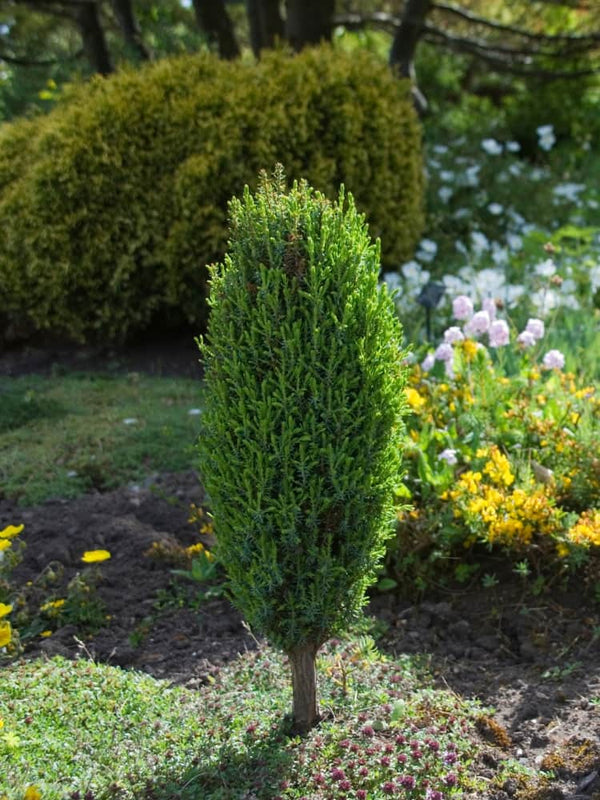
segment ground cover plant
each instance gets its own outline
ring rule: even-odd
[[[485,709],[430,686],[425,670],[408,657],[392,661],[378,653],[370,639],[352,637],[343,644],[335,641],[319,657],[323,709],[332,710],[320,727],[305,738],[288,738],[282,718],[290,703],[289,668],[280,654],[267,648],[245,656],[221,672],[214,683],[195,693],[170,686],[143,675],[84,660],[73,662],[62,660],[25,662],[4,670],[0,714],[0,764],[6,800],[21,800],[25,797],[61,800],[85,797],[101,800],[196,798],[215,800],[252,795],[258,798],[382,798],[397,795],[425,800],[444,800],[478,785],[469,775],[468,765],[475,751],[475,728]]]

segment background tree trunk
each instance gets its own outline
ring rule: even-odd
[[[211,42],[216,42],[220,57],[226,59],[235,59],[241,54],[235,35],[233,25],[225,7],[224,0],[193,0],[193,5],[197,22],[199,26],[206,34]]]
[[[419,113],[424,113],[427,108],[427,100],[418,88],[414,68],[414,59],[418,43],[422,35],[426,18],[432,6],[432,0],[408,0],[404,12],[400,26],[397,30],[392,43],[389,60],[390,66],[396,69],[402,77],[409,78],[412,82],[413,101]]]
[[[315,726],[320,718],[318,709],[317,694],[316,655],[319,648],[314,645],[306,645],[289,653],[292,675],[294,732],[301,734],[305,733]]]
[[[295,50],[300,51],[305,45],[317,44],[321,41],[330,41],[332,36],[335,0],[287,0],[287,14],[285,30],[286,38]]]
[[[132,0],[112,0],[112,4],[124,39],[127,46],[134,55],[141,60],[149,60],[150,54],[143,42],[140,29],[133,9]]]
[[[246,7],[250,30],[251,45],[255,56],[258,58],[262,49],[273,48],[277,38],[284,40],[284,23],[280,11],[280,5],[279,0],[246,0]]]
[[[94,71],[103,75],[108,75],[114,71],[104,31],[100,19],[98,3],[94,2],[83,2],[77,8],[75,19],[81,33],[84,52]]]

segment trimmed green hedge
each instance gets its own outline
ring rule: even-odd
[[[381,236],[383,264],[392,265],[410,256],[423,227],[421,135],[405,83],[394,78],[387,67],[366,53],[343,54],[326,47],[313,49],[294,57],[278,52],[266,54],[258,65],[223,61],[204,54],[161,61],[136,71],[126,71],[108,79],[99,78],[69,94],[68,100],[47,116],[2,126],[0,137],[0,328],[22,320],[37,330],[47,329],[80,340],[121,340],[156,323],[204,323],[206,265],[221,258],[226,248],[228,200],[245,186],[255,187],[259,171],[281,162],[290,178],[303,178],[332,198],[344,182],[369,222],[371,235]]]

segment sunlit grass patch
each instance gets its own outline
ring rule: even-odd
[[[17,500],[23,505],[37,503],[54,496],[72,498],[92,488],[105,490],[140,479],[156,471],[164,472],[185,470],[193,467],[195,458],[193,448],[198,429],[198,410],[201,400],[201,382],[189,379],[159,378],[141,376],[117,377],[79,374],[47,378],[36,376],[0,379],[0,398],[3,410],[0,432],[0,495]]]
[[[214,683],[196,692],[170,686],[151,677],[81,660],[73,663],[60,659],[16,664],[5,670],[0,708],[0,773],[9,781],[5,789],[9,800],[21,800],[26,787],[36,786],[44,800],[60,800],[88,793],[95,798],[167,800],[176,796],[183,800],[243,797],[325,798],[349,791],[352,797],[386,798],[393,787],[410,791],[411,798],[450,798],[463,787],[476,788],[477,780],[469,767],[477,751],[475,728],[482,709],[450,692],[432,688],[422,668],[408,657],[392,660],[380,655],[366,637],[348,644],[326,647],[319,664],[322,722],[304,739],[287,737],[286,714],[292,704],[287,664],[281,656],[268,648],[242,657],[222,671]]]

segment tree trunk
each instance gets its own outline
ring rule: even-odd
[[[295,733],[304,734],[317,724],[320,718],[318,709],[317,696],[316,655],[319,648],[314,645],[306,645],[287,654],[291,663],[293,695],[293,728]]]
[[[423,113],[427,107],[427,101],[417,87],[414,66],[414,58],[417,46],[423,31],[426,17],[432,7],[432,0],[408,0],[404,12],[401,23],[393,39],[389,60],[390,66],[396,69],[401,76],[410,79],[413,84],[413,100],[419,113]]]
[[[135,14],[131,0],[112,0],[112,4],[125,42],[130,51],[136,55],[140,60],[149,60],[150,54],[142,39],[141,32]]]
[[[241,53],[234,32],[233,25],[225,7],[224,0],[193,0],[193,5],[197,22],[202,31],[208,36],[209,40],[217,44],[220,57],[229,60],[237,58]]]
[[[322,41],[330,41],[332,36],[335,0],[287,0],[287,14],[285,30],[286,38],[295,50],[300,51],[305,45],[317,44]]]
[[[112,63],[105,36],[100,19],[98,2],[85,2],[77,7],[76,19],[82,38],[84,52],[90,64],[95,72],[104,75],[112,73],[114,69]]]
[[[258,58],[262,49],[272,48],[277,39],[284,40],[284,23],[280,11],[280,5],[279,0],[246,0],[246,7],[250,30],[251,43],[254,55]]]

